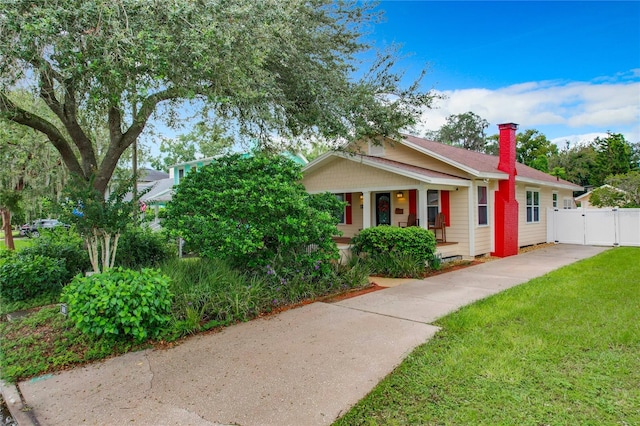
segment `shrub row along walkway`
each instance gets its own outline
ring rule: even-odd
[[[202,425],[235,424],[246,425],[328,425],[365,395],[414,348],[434,335],[438,329],[428,323],[462,306],[584,258],[590,257],[606,249],[586,246],[558,245],[405,284],[334,303],[315,303],[270,317],[230,327],[221,332],[197,336],[172,349],[132,353],[89,366],[20,383],[19,387],[36,420],[43,425],[96,424],[112,425],[121,424],[155,425],[164,424]]]

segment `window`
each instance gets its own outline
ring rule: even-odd
[[[477,189],[478,221],[478,225],[488,225],[488,205],[487,186],[478,186]]]
[[[553,208],[557,208],[558,206],[558,194],[557,192],[553,192],[552,195],[552,204]]]
[[[439,190],[427,190],[427,217],[429,225],[435,225],[436,217],[439,211]]]
[[[573,199],[569,198],[564,198],[563,201],[563,209],[572,209],[573,207]]]
[[[342,211],[342,213],[338,216],[339,220],[339,224],[345,224],[345,220],[346,214],[345,215],[346,206],[345,206]],[[341,194],[334,194],[337,200],[343,202],[345,201],[345,197],[344,193],[339,193]]]
[[[539,195],[539,191],[535,190],[526,190],[526,219],[527,223],[537,223],[540,219],[539,214],[540,210]]]

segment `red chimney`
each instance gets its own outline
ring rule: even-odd
[[[516,200],[516,131],[519,125],[512,123],[505,124],[499,124],[499,160],[498,169],[508,174],[508,179],[499,181],[499,186],[498,190],[495,194],[495,250],[492,255],[500,257],[504,257],[518,254],[518,204]]]

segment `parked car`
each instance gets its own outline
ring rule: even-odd
[[[20,231],[20,235],[25,235],[29,237],[36,237],[36,238],[40,236],[40,230],[45,229],[53,229],[59,227],[64,227],[69,230],[70,225],[61,222],[56,219],[39,219],[34,221],[30,224],[26,224],[22,226]]]

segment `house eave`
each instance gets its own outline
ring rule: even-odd
[[[552,182],[535,179],[517,176],[516,177],[516,182],[521,183],[550,187],[560,189],[565,189],[575,191],[583,190],[583,187],[573,184],[568,184],[560,182]]]
[[[453,178],[430,177],[388,165],[378,163],[370,160],[362,156],[345,154],[339,153],[335,153],[336,156],[355,162],[402,176],[419,181],[419,182],[442,185],[458,186],[467,187],[471,185],[470,180],[463,178]]]

